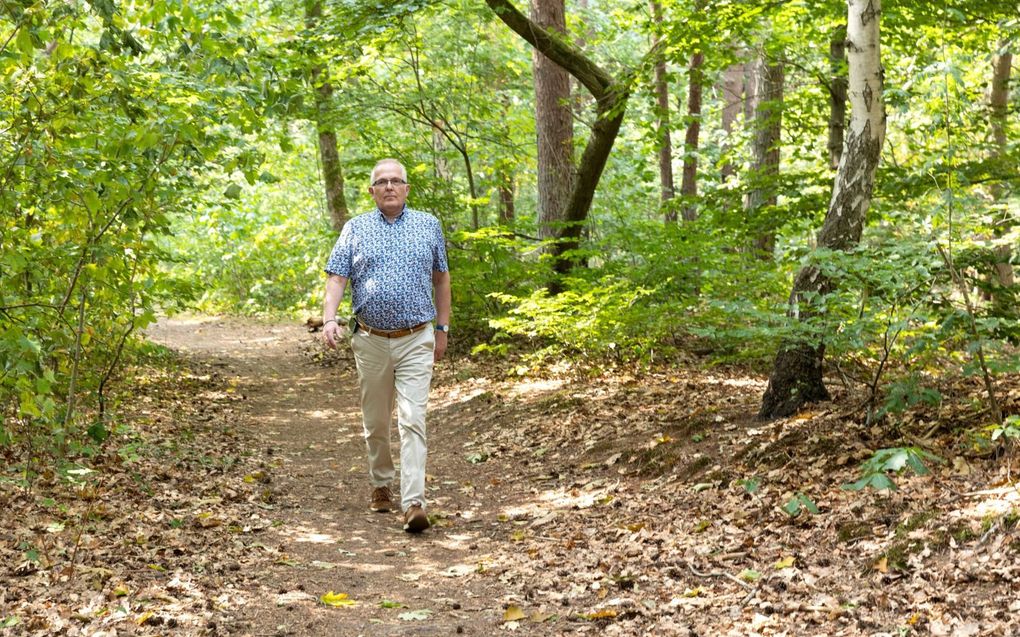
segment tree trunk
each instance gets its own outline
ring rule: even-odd
[[[833,170],[838,168],[840,158],[843,146],[846,116],[847,87],[846,66],[846,25],[839,25],[836,30],[830,42],[830,83],[829,87],[830,111],[828,130],[828,146],[830,165]]]
[[[1009,80],[1011,71],[1012,55],[1008,49],[1009,41],[1004,39],[1000,43],[993,60],[992,80],[989,89],[990,124],[992,135],[992,157],[999,158],[1006,154],[1007,146],[1007,132],[1006,128],[1008,112]],[[998,316],[1016,315],[1011,288],[1015,283],[1013,267],[1011,263],[1012,250],[1010,245],[1004,244],[996,247],[995,252],[996,262],[992,273],[993,289],[993,311]],[[1011,230],[1013,225],[1007,217],[995,227],[995,235],[1001,236]],[[992,195],[998,200],[1002,195],[1002,188],[997,184],[992,187]]]
[[[446,157],[447,145],[447,141],[442,131],[438,122],[433,122],[432,131],[432,145],[434,168],[436,176],[440,181],[449,182],[452,176],[448,161]]]
[[[311,70],[312,83],[315,90],[315,120],[318,136],[318,144],[320,156],[322,177],[328,210],[333,230],[339,232],[350,216],[344,192],[344,181],[339,156],[336,135],[330,123],[328,114],[331,108],[333,89],[328,79],[322,79],[326,72],[322,65],[316,63]],[[306,24],[309,29],[316,28],[322,15],[321,1],[316,1],[306,6]]]
[[[699,139],[701,119],[704,53],[698,51],[692,55],[689,70],[689,83],[687,125],[685,141],[681,191],[684,203],[682,214],[684,221],[688,222],[693,221],[697,218],[697,210],[694,200],[697,194],[697,155],[699,147]]]
[[[500,205],[499,206],[499,220],[502,225],[513,227],[515,218],[515,206],[514,183],[513,175],[508,172],[504,172],[498,176],[499,183],[498,188]]]
[[[566,209],[574,181],[573,148],[573,125],[570,98],[570,73],[544,55],[539,49],[535,49],[533,55],[535,98],[535,115],[537,138],[537,168],[539,215],[539,236],[543,239],[554,238],[566,217]],[[566,32],[564,0],[532,0],[532,14],[534,22],[552,32],[562,34]]]
[[[781,122],[783,104],[784,70],[782,63],[773,63],[763,58],[756,66],[759,72],[755,83],[757,90],[757,106],[754,119],[753,162],[752,170],[755,186],[748,194],[746,204],[748,217],[759,233],[755,241],[755,252],[761,259],[772,260],[775,240],[775,230],[764,221],[760,210],[765,206],[776,206],[777,200],[775,177],[779,174]]]
[[[658,157],[660,180],[660,202],[664,205],[674,197],[675,192],[672,162],[672,153],[670,127],[669,89],[668,85],[666,64],[664,58],[660,57],[655,61],[654,72],[654,87],[656,98]],[[662,20],[661,6],[658,0],[652,0],[650,4],[654,23],[659,25]],[[676,210],[666,209],[665,216],[665,222],[675,222],[677,219]],[[660,39],[657,34],[653,40],[653,46],[657,45]]]
[[[486,0],[487,4],[508,27],[555,63],[566,69],[592,93],[596,103],[596,120],[582,156],[566,208],[565,222],[556,234],[558,241],[552,251],[554,270],[559,276],[565,274],[578,263],[577,258],[568,254],[578,246],[582,228],[586,220],[596,188],[607,161],[624,116],[629,90],[627,82],[619,82],[571,45],[554,36],[519,12],[509,0]],[[559,280],[550,285],[550,292],[559,292]],[[656,55],[659,51],[654,47],[645,58]]]
[[[344,192],[344,182],[341,165],[339,159],[336,135],[332,130],[320,130],[318,137],[323,180],[327,204],[333,230],[339,232],[349,217],[349,213]]]
[[[744,64],[743,71],[743,83],[745,99],[743,104],[744,112],[745,126],[748,130],[752,130],[755,114],[759,100],[758,93],[757,79],[759,74],[759,67],[761,63],[761,55],[751,55],[751,59]]]
[[[732,65],[724,71],[722,93],[724,102],[722,110],[722,119],[721,124],[725,134],[725,143],[724,154],[727,158],[722,167],[721,173],[724,182],[735,175],[735,169],[728,156],[734,146],[730,141],[736,119],[741,111],[741,103],[744,98],[743,80],[745,64],[741,63]]]
[[[827,214],[817,238],[817,246],[831,250],[849,250],[859,243],[870,203],[875,175],[885,135],[885,113],[883,104],[879,41],[880,0],[848,0],[848,24],[849,97],[851,104],[851,116]],[[780,346],[759,413],[760,418],[773,418],[793,415],[806,403],[827,399],[828,394],[822,376],[825,345],[821,342],[786,341]],[[794,320],[808,320],[825,311],[812,304],[832,289],[832,282],[815,267],[808,266],[798,271],[790,298],[789,316]]]

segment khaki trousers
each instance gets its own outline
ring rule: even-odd
[[[400,442],[401,492],[401,508],[405,511],[413,504],[419,504],[425,509],[425,471],[427,451],[426,432],[426,409],[432,373],[435,341],[433,327],[429,325],[421,331],[399,338],[389,338],[358,331],[352,336],[352,346],[359,375],[364,432],[367,447],[369,475],[373,487],[388,486],[396,474],[390,447],[390,438],[393,408],[395,403]]]

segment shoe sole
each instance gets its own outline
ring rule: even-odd
[[[430,527],[430,524],[426,515],[422,514],[423,515],[413,517],[404,524],[403,530],[410,533],[418,533],[422,532]]]
[[[393,510],[392,505],[388,506],[379,506],[373,505],[369,507],[371,511],[379,513],[387,513]]]

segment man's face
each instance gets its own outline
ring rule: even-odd
[[[369,188],[369,192],[382,213],[395,214],[402,210],[406,201],[409,190],[409,185],[405,183],[404,174],[399,164],[393,163],[386,163],[379,166],[374,173],[372,184]]]

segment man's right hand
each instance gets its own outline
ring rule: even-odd
[[[323,328],[323,340],[331,349],[335,349],[340,341],[342,335],[346,328],[335,321],[332,321],[325,324]]]

